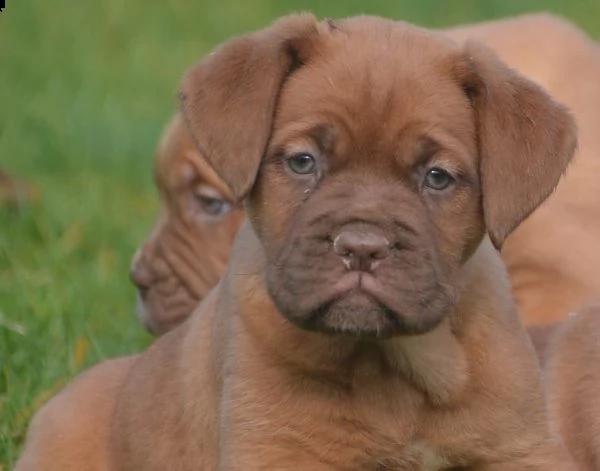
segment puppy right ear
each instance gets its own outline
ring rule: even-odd
[[[577,142],[577,132],[574,119],[566,107],[558,103],[543,89],[506,65],[486,46],[470,40],[464,46],[469,71],[463,81],[463,87],[471,98],[474,108],[478,134],[483,211],[488,234],[495,247],[500,250],[503,243],[511,232],[550,196],[565,172],[574,154]]]
[[[185,74],[180,93],[182,112],[197,146],[219,176],[230,188],[234,196],[239,200],[244,198],[253,184],[270,135],[279,92],[287,75],[304,62],[318,33],[318,24],[314,16],[307,14],[288,16],[276,22],[267,29],[228,41]]]

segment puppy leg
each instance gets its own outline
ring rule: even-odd
[[[581,470],[600,470],[600,403],[598,399],[600,392],[600,369],[598,365],[600,358],[600,305],[593,305],[581,309],[566,321],[557,331],[549,346],[546,366],[548,399],[551,420],[555,425],[570,452]]]
[[[41,408],[34,417],[29,428],[23,452],[15,467],[15,471],[109,471],[107,441],[112,413],[118,390],[136,357],[126,357],[103,362],[83,374]]]

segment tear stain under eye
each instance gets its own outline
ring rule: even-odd
[[[316,181],[313,181],[311,185],[303,190],[304,201],[307,201],[311,195],[318,188],[321,181],[321,176],[319,176]]]
[[[308,187],[303,190],[303,196],[302,201],[303,203],[307,201],[310,197],[313,191],[313,188]]]

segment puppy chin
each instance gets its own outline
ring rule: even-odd
[[[362,338],[384,339],[394,336],[400,327],[397,321],[397,315],[385,306],[370,296],[356,290],[348,293],[341,297],[321,306],[310,314],[308,323],[311,329],[324,333],[336,335],[351,336]]]
[[[290,322],[303,329],[318,332],[329,335],[343,336],[366,340],[383,340],[399,336],[424,334],[434,329],[444,318],[443,314],[410,317],[393,310],[369,294],[357,289],[344,294],[307,312],[291,312],[279,309]]]
[[[200,301],[198,299],[191,296],[185,290],[180,289],[168,297],[161,295],[155,287],[144,290],[137,291],[137,303],[136,313],[139,321],[151,335],[159,336],[167,332],[182,323],[193,311]]]

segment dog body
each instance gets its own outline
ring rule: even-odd
[[[507,63],[543,86],[574,111],[581,134],[578,154],[558,192],[554,194],[509,236],[502,249],[502,257],[507,266],[516,302],[526,324],[552,323],[598,294],[600,255],[595,242],[600,232],[597,196],[600,192],[599,183],[595,176],[598,171],[600,142],[596,129],[600,119],[600,47],[570,23],[550,14],[533,14],[519,17],[443,30],[445,35],[462,42],[472,37],[490,46]],[[131,274],[140,291],[139,315],[153,333],[163,333],[185,318],[223,274],[233,237],[245,218],[242,209],[199,152],[180,117],[176,117],[166,131],[157,159],[156,174],[163,204],[162,215],[152,235],[135,257]],[[196,197],[208,192],[219,204],[220,211],[207,214],[205,201]]]
[[[572,469],[549,433],[542,401],[532,392],[540,388],[532,353],[511,302],[508,284],[502,265],[489,243],[485,243],[468,263],[463,276],[467,290],[462,295],[460,332],[447,322],[424,336],[390,340],[378,346],[341,341],[331,346],[331,341],[294,328],[285,322],[269,299],[260,275],[242,281],[234,275],[264,264],[254,235],[247,227],[234,252],[232,265],[218,289],[203,302],[185,325],[165,335],[138,359],[110,360],[89,371],[44,407],[33,422],[26,450],[16,470],[122,470],[273,469],[356,470],[360,469],[439,470],[462,466],[480,470]],[[276,325],[278,335],[264,338],[262,331]],[[480,339],[470,345],[460,344],[456,336]],[[70,411],[71,417],[48,416],[56,411]],[[296,355],[298,347],[308,354],[300,359]],[[496,335],[499,329],[506,333],[506,341]]]
[[[461,48],[440,34],[380,18],[363,17],[318,23],[310,14],[286,17],[267,29],[226,43],[187,75],[182,88],[183,113],[199,147],[237,201],[245,200],[248,221],[238,236],[226,275],[185,324],[163,336],[133,364],[120,367],[123,379],[109,401],[106,459],[98,460],[116,470],[269,470],[273,469],[348,470],[573,470],[572,461],[548,426],[537,360],[512,300],[508,281],[495,248],[550,194],[570,160],[575,146],[575,127],[566,110],[536,86],[509,69],[482,46],[470,42]],[[45,422],[39,419],[32,428],[22,463],[39,453]],[[71,395],[81,395],[75,382]],[[507,196],[506,182],[514,181]]]
[[[136,357],[125,357],[105,361],[82,374],[41,408],[36,414],[31,422],[25,451],[16,465],[16,470],[79,471],[110,471],[114,469],[109,462],[111,454],[110,447],[111,423],[117,398],[128,372],[134,363]]]
[[[579,470],[586,471],[596,471],[600,465],[600,407],[597,399],[600,388],[600,373],[596,365],[600,357],[600,304],[589,304],[571,313],[562,321],[551,324],[530,326],[528,330],[544,371],[546,393],[551,422],[564,441]]]
[[[460,328],[447,320],[434,331],[422,336],[388,340],[378,345],[357,343],[352,339],[331,340],[296,328],[286,322],[270,300],[260,275],[237,277],[265,264],[261,246],[248,226],[243,228],[229,268],[217,292],[207,298],[184,327],[166,335],[140,360],[122,391],[113,431],[119,465],[122,470],[197,469],[298,469],[325,470],[392,469],[438,470],[461,466],[483,470],[568,469],[568,459],[560,453],[546,429],[547,425],[542,402],[531,392],[540,387],[531,350],[510,299],[509,288],[502,266],[488,241],[465,266]],[[167,397],[171,407],[156,408],[160,397]],[[468,345],[461,344],[456,337],[480,339]],[[179,344],[181,358],[174,357],[173,346]],[[507,332],[506,338],[498,339],[497,330]],[[140,398],[139,391],[154,391]],[[276,329],[276,336],[263,334]]]
[[[598,399],[600,388],[600,371],[598,367],[600,356],[600,306],[596,304],[581,308],[555,327],[549,337],[548,344],[543,351],[550,416],[580,470],[587,471],[597,470],[600,465],[600,403]]]

